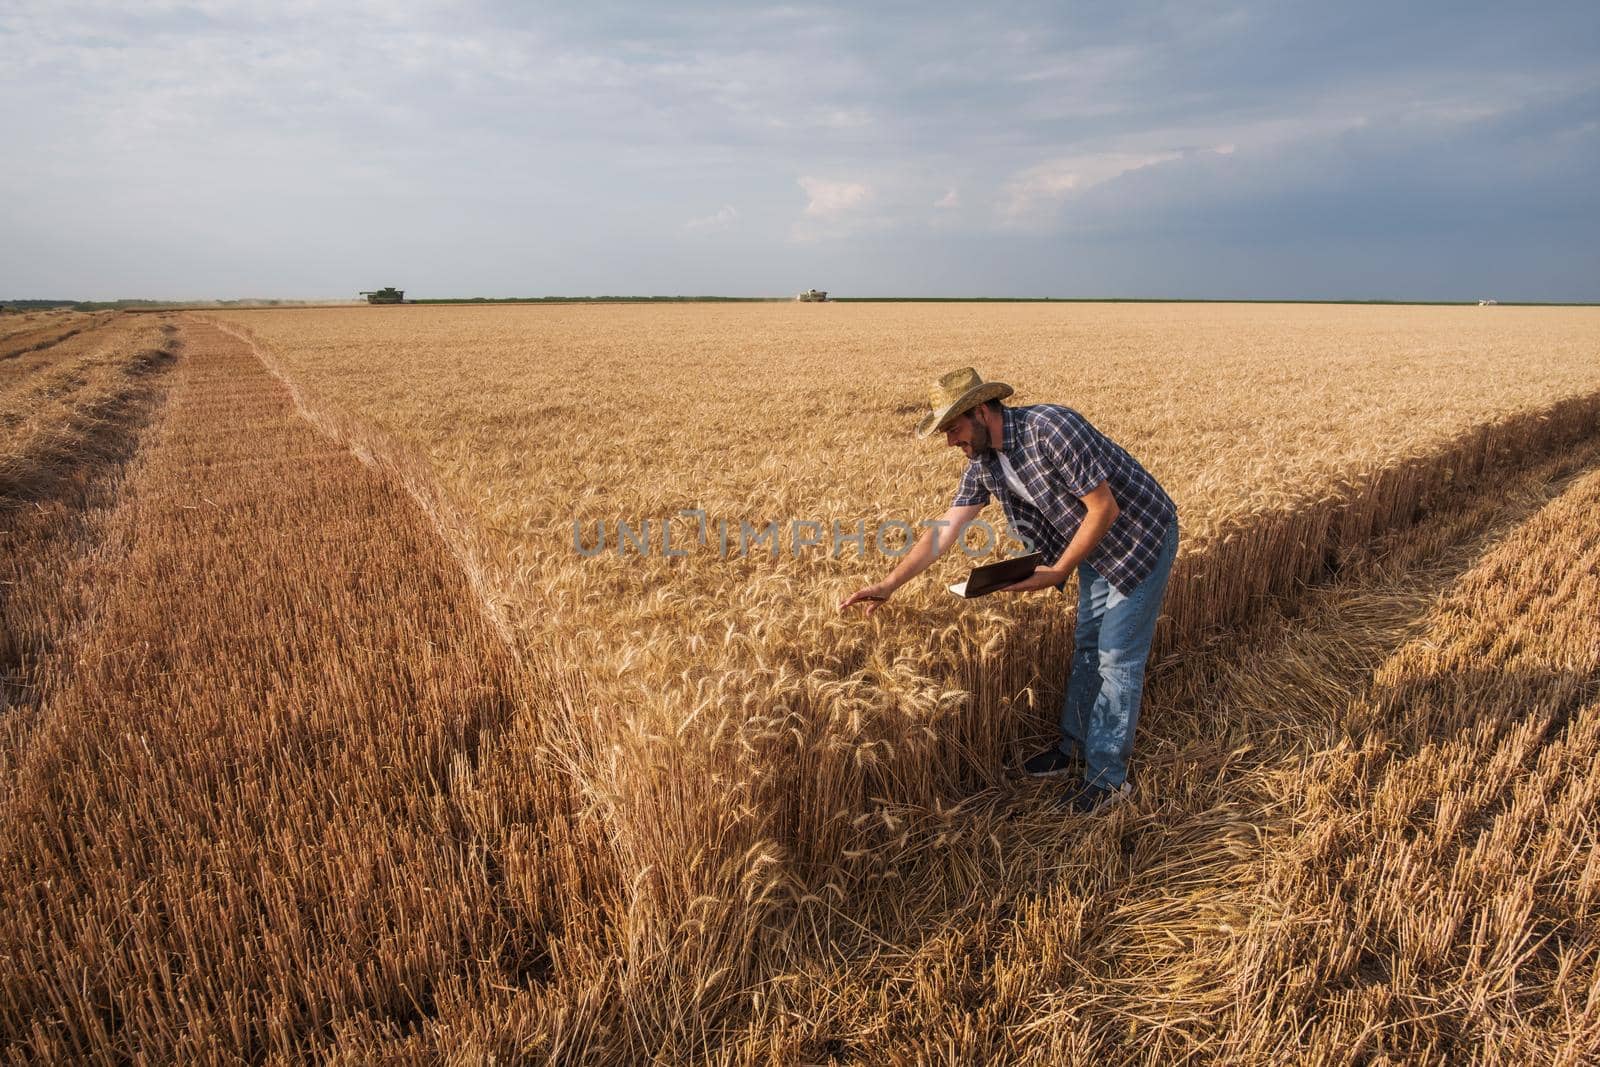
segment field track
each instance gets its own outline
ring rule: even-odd
[[[82,618],[82,595],[93,585],[83,572],[104,534],[104,518],[115,499],[117,477],[136,450],[140,434],[164,393],[164,383],[173,359],[171,328],[122,318],[108,329],[78,334],[57,344],[0,363],[0,592],[0,708],[36,705],[39,688],[25,676]],[[0,725],[10,728],[12,715]]]
[[[8,359],[49,348],[77,335],[103,327],[115,317],[115,313],[103,312],[90,315],[78,315],[66,316],[43,325],[0,336],[0,359]]]

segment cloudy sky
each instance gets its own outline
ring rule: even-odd
[[[783,295],[813,285],[844,295],[953,295],[1600,300],[1600,4],[1290,2],[1061,4],[904,3],[754,8],[740,4],[299,2],[264,4],[0,2],[0,297],[341,297],[389,283],[416,295],[673,294]]]

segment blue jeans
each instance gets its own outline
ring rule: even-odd
[[[1083,753],[1086,783],[1111,788],[1121,787],[1126,778],[1141,701],[1144,672],[1160,607],[1180,539],[1176,521],[1167,530],[1155,570],[1128,596],[1116,590],[1086,562],[1078,567],[1079,599],[1073,660],[1061,717],[1061,751],[1068,755]]]

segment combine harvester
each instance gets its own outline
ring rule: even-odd
[[[795,299],[800,302],[827,302],[827,292],[813,288],[799,293]]]
[[[366,297],[369,304],[401,304],[405,303],[403,291],[392,287],[385,288],[373,291],[363,291],[358,295]]]

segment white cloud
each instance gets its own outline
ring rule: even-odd
[[[1019,172],[1004,184],[998,209],[1003,222],[1020,224],[1052,217],[1066,199],[1087,189],[1136,170],[1181,158],[1183,154],[1175,150],[1149,153],[1110,152],[1049,160]]]
[[[1135,74],[1147,68],[1152,58],[1152,50],[1143,45],[1123,45],[1078,49],[1052,56],[1044,63],[1010,74],[1010,80],[1019,83],[1073,83],[1087,87],[1101,86],[1113,79]]]
[[[782,130],[808,130],[849,131],[862,129],[873,125],[877,121],[870,112],[859,108],[829,110],[820,112],[805,108],[797,109],[784,103],[783,110],[766,114],[760,121],[768,128]],[[734,109],[746,113],[755,113],[758,109],[748,101],[743,101]],[[781,106],[769,103],[768,107]]]
[[[871,114],[863,109],[856,108],[852,109],[835,109],[827,112],[821,117],[819,124],[824,127],[832,129],[856,129],[871,125],[873,121]]]
[[[875,187],[864,182],[828,179],[802,175],[797,181],[807,197],[807,203],[800,218],[793,223],[790,230],[790,239],[801,244],[823,239],[845,237],[866,229],[881,228],[890,222],[882,213],[869,210],[876,202]]]
[[[861,209],[870,198],[871,188],[860,182],[837,181],[802,175],[797,182],[809,197],[805,212],[808,217],[825,220],[835,220]]]
[[[953,209],[959,207],[960,201],[958,191],[952,187],[938,200],[934,203],[933,207],[944,209]]]
[[[707,216],[691,219],[684,224],[684,229],[693,232],[704,232],[722,230],[732,225],[740,217],[737,209],[730,205],[724,205],[714,213]]]

